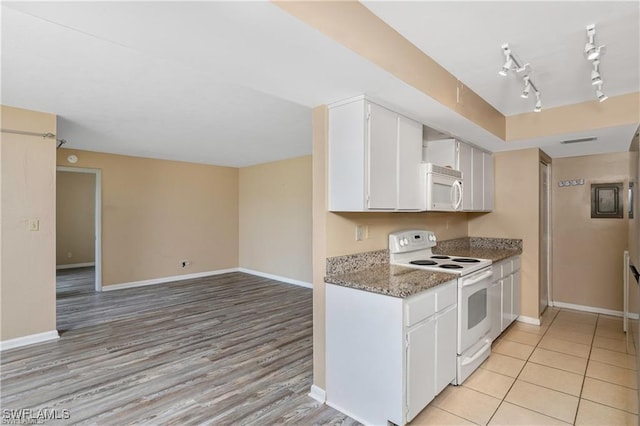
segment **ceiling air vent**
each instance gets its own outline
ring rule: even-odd
[[[567,144],[578,143],[594,141],[598,139],[597,137],[589,137],[587,138],[582,138],[578,139],[566,140],[559,142],[562,144]]]

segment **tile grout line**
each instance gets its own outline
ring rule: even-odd
[[[577,421],[577,417],[583,400],[582,395],[584,389],[584,385],[586,380],[586,374],[590,364],[591,360],[591,355],[593,348],[593,343],[595,338],[595,334],[597,329],[600,318],[600,314],[597,314],[596,323],[592,334],[588,357],[587,360],[587,364],[585,367],[582,383],[580,391],[578,398],[578,405],[574,416],[573,425],[575,425]]]
[[[560,311],[558,311],[554,316],[549,325],[541,336],[539,340],[534,347],[534,350],[530,353],[525,362],[518,372],[517,376],[515,377],[513,382],[503,397],[500,403],[486,424],[489,424],[494,417],[497,412],[505,401],[506,397],[512,389],[515,384],[529,361],[530,358],[544,336],[548,331],[551,325],[557,316]],[[529,408],[519,406],[522,408],[541,414],[546,416],[546,414],[538,412]],[[512,404],[518,406],[518,404]],[[512,403],[507,401],[507,403]],[[547,417],[552,417],[551,415]]]

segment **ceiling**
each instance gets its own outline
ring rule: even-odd
[[[2,104],[59,114],[58,137],[68,140],[66,147],[112,153],[239,167],[311,154],[311,108],[365,93],[383,101],[429,126],[494,151],[540,146],[553,157],[627,150],[637,125],[630,125],[598,130],[598,143],[559,145],[560,140],[585,136],[580,134],[506,143],[270,3],[253,2],[2,2]],[[464,2],[366,2],[366,6],[505,115],[531,111],[532,103],[518,97],[522,87],[514,78],[500,78],[497,73],[503,60],[500,45],[508,41],[519,58],[532,64],[534,81],[542,92],[544,107],[565,105],[594,99],[589,65],[582,55],[586,24],[597,23],[598,42],[608,46],[600,67],[608,96],[640,91],[638,2]]]

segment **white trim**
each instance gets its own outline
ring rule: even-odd
[[[525,323],[526,324],[537,325],[537,326],[541,325],[541,322],[539,318],[535,318],[521,315],[519,315],[516,320],[519,322]]]
[[[238,268],[231,268],[219,270],[211,271],[180,275],[164,277],[152,279],[117,284],[104,286],[101,290],[105,291],[109,291],[132,288],[167,283],[168,282],[178,281],[204,277],[236,272],[238,272]]]
[[[623,312],[619,311],[596,307],[575,304],[553,301],[555,307],[577,310],[581,311],[608,315],[620,317],[623,317]],[[632,319],[639,319],[639,314],[630,312],[628,317]]]
[[[62,265],[58,265],[56,266],[56,270],[70,269],[76,268],[85,267],[95,266],[95,262],[87,262],[85,263],[68,264]]]
[[[74,167],[57,166],[56,171],[79,173],[89,173],[95,175],[95,211],[94,218],[95,222],[94,226],[95,238],[95,274],[94,279],[95,283],[95,291],[99,292],[103,290],[102,287],[102,173],[101,169]]]
[[[321,388],[315,385],[312,385],[310,389],[310,393],[307,395],[309,396],[313,399],[319,402],[324,404],[326,400],[326,391]]]
[[[312,283],[307,282],[288,278],[281,276],[275,275],[253,270],[248,269],[244,268],[238,268],[238,271],[252,275],[258,276],[275,280],[290,284],[291,284],[308,288],[313,288]]]
[[[21,337],[7,340],[0,342],[0,351],[11,349],[34,344],[48,341],[58,339],[59,337],[57,330],[47,332],[39,333]]]

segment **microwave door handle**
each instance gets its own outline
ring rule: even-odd
[[[455,181],[452,187],[456,196],[454,207],[454,211],[459,209],[462,202],[463,197],[462,196],[462,185],[460,181]]]

